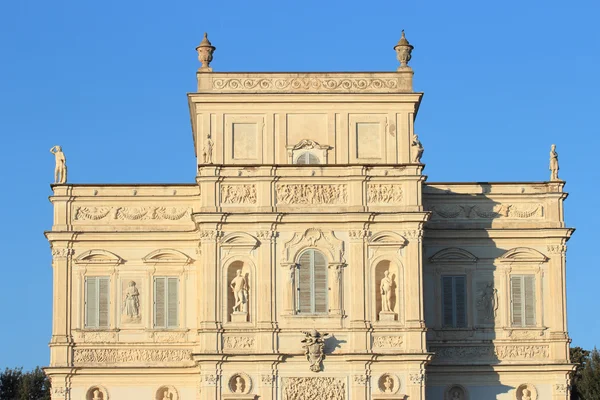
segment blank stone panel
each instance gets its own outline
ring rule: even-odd
[[[232,153],[232,158],[238,160],[255,160],[257,157],[257,125],[254,123],[233,123],[232,130],[232,142],[233,146]]]
[[[356,123],[356,141],[357,139],[356,148],[356,158],[367,158],[371,159],[376,158],[381,158],[381,144],[380,123]]]

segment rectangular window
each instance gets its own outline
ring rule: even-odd
[[[175,277],[154,277],[154,328],[177,328],[179,324],[178,318],[179,298],[178,293],[179,279]]]
[[[327,271],[328,271],[327,262],[323,255],[319,252],[311,249],[306,251],[300,256],[297,274],[297,295],[298,313],[325,314],[328,312],[327,298],[328,294]]]
[[[467,325],[467,304],[466,281],[466,276],[442,276],[442,300],[443,322],[443,327],[454,328],[465,328]]]
[[[109,327],[110,287],[110,277],[85,277],[85,328],[107,328]]]
[[[513,275],[511,278],[511,318],[512,326],[521,327],[536,326],[535,309],[536,308],[535,301],[536,297],[535,292],[535,275]]]

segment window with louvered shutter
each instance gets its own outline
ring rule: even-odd
[[[444,327],[455,328],[463,328],[467,326],[467,301],[466,278],[465,276],[442,276],[442,324]]]
[[[523,327],[536,325],[535,310],[536,306],[535,281],[535,275],[513,275],[511,278],[511,312],[512,326],[519,326]]]
[[[108,328],[110,323],[109,319],[110,297],[110,277],[85,277],[85,328]]]
[[[296,159],[295,165],[296,164],[320,164],[320,159],[316,156],[310,152],[307,151],[299,155]]]
[[[328,312],[328,298],[327,263],[323,254],[314,250],[307,250],[299,257],[299,264],[297,272],[297,295],[298,313],[319,313],[324,314]]]
[[[178,318],[179,300],[178,285],[179,287],[179,279],[175,277],[154,277],[154,328],[176,328],[179,324]]]

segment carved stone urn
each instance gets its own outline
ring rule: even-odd
[[[400,63],[398,70],[405,69],[410,69],[408,63],[411,59],[411,54],[414,47],[408,41],[405,36],[404,30],[402,30],[402,34],[401,38],[397,44],[394,48],[397,54],[397,58]]]
[[[207,34],[205,31],[204,37],[200,44],[196,48],[198,54],[198,58],[202,65],[198,70],[200,72],[212,72],[212,67],[211,69],[209,65],[213,58],[213,54],[216,49],[207,38]]]

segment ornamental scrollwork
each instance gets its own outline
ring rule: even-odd
[[[548,245],[547,248],[548,253],[553,254],[565,254],[567,250],[567,246],[565,245]]]
[[[354,230],[348,230],[349,238],[352,240],[363,240],[371,236],[371,232],[369,230],[365,229],[358,229]]]
[[[203,241],[214,241],[222,237],[223,236],[223,232],[219,230],[209,229],[205,229],[200,231],[200,239]]]
[[[354,91],[363,92],[395,92],[404,90],[412,91],[410,80],[395,78],[340,78],[318,77],[286,77],[276,78],[261,77],[259,78],[217,78],[212,81],[212,90],[227,91],[277,92],[350,92]]]
[[[270,375],[264,374],[266,375],[261,375],[261,380],[262,384],[268,386],[272,386],[275,380],[275,378],[271,373]]]
[[[329,337],[329,333],[321,333],[314,329],[309,332],[303,332],[306,337],[302,340],[304,353],[310,365],[310,370],[313,372],[320,372],[322,368],[321,362],[322,363],[324,356],[325,339]]]
[[[416,385],[420,385],[424,384],[425,380],[425,373],[421,372],[417,373],[412,373],[409,375],[409,379],[412,384]]]
[[[368,376],[364,374],[358,374],[353,376],[353,380],[356,385],[365,386],[368,382]]]
[[[74,255],[74,249],[66,248],[52,248],[52,256],[55,258],[66,258]]]
[[[277,184],[277,203],[280,205],[316,205],[323,204],[328,205],[343,204],[347,204],[347,186],[344,184]]]

